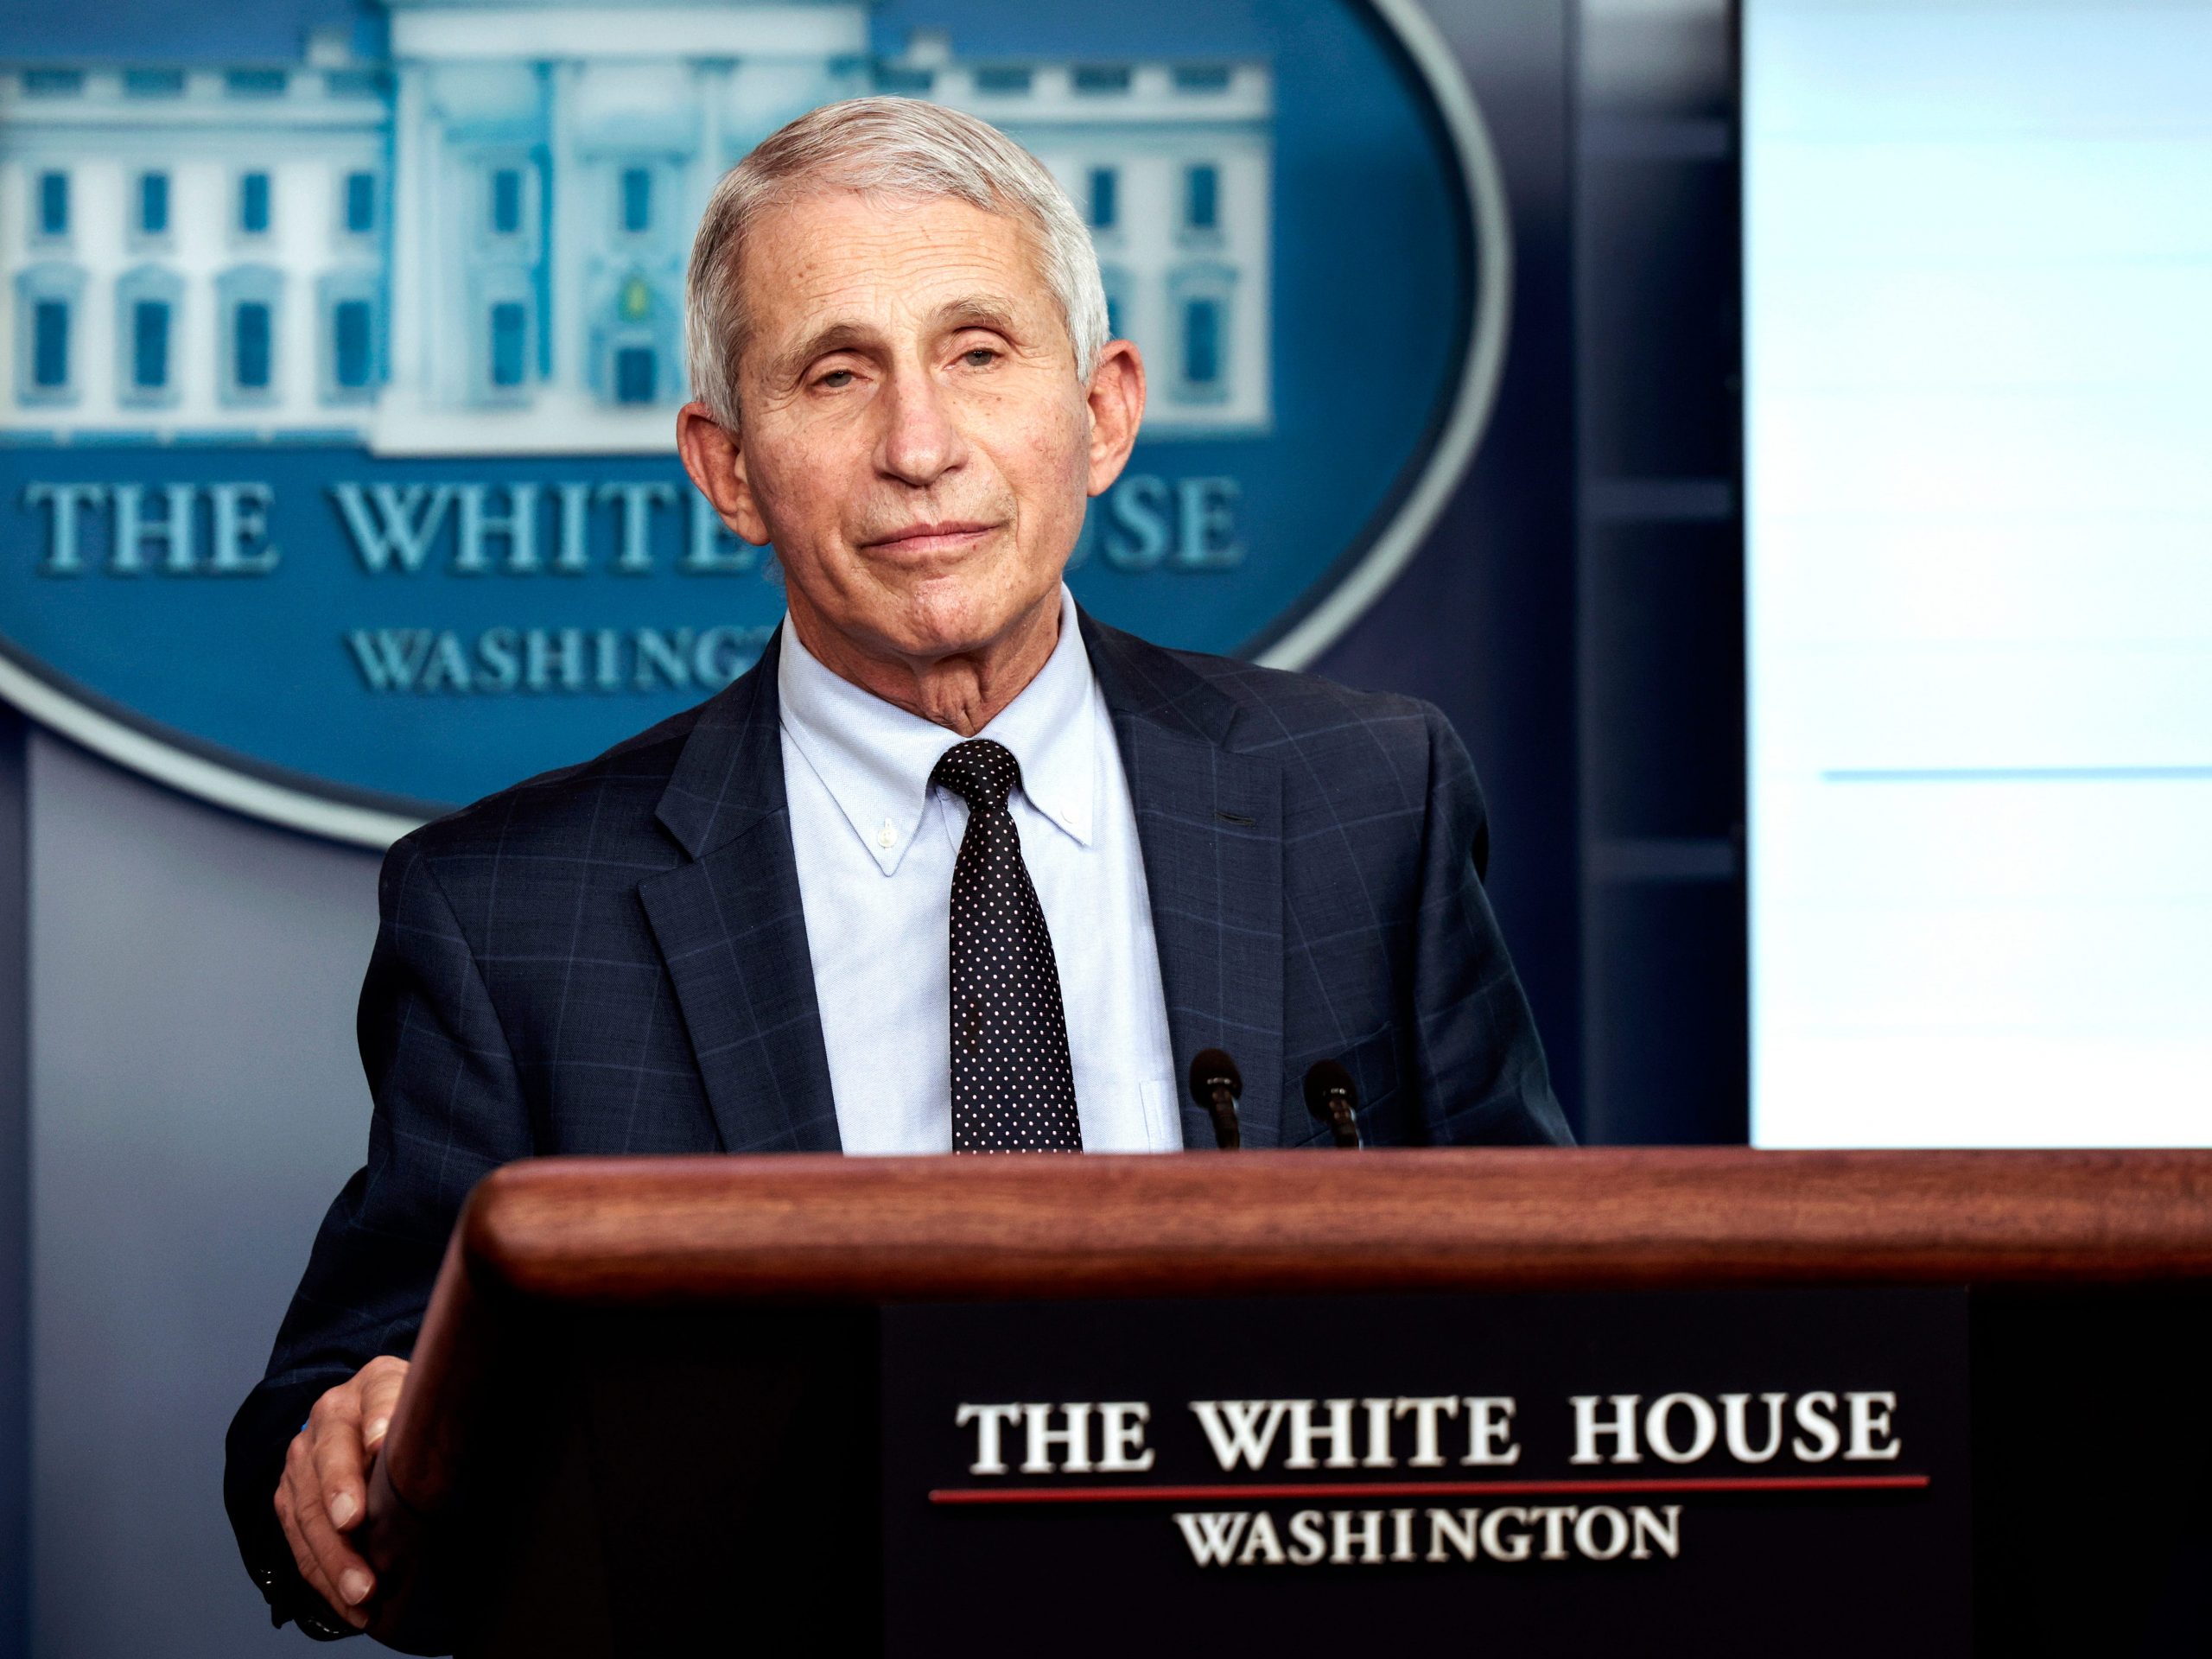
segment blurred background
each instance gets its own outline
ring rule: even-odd
[[[780,612],[772,555],[700,530],[665,450],[682,375],[670,310],[703,186],[758,136],[811,104],[870,89],[941,98],[1000,120],[1053,165],[1095,230],[1117,318],[1153,365],[1153,425],[1071,579],[1102,616],[1172,643],[1261,657],[1440,703],[1472,750],[1492,809],[1491,887],[1576,1130],[1587,1142],[1901,1145],[2206,1144],[2212,1114],[2212,4],[2109,0],[1269,0],[1061,9],[971,0],[604,8],[252,0],[223,8],[17,0],[0,22],[0,1656],[231,1655],[275,1646],[218,1504],[221,1429],[260,1368],[320,1211],[360,1158],[368,1111],[351,1031],[382,842],[422,814],[602,747],[738,672]]]

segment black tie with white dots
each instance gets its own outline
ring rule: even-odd
[[[1052,944],[1007,802],[1020,781],[1020,763],[1007,747],[989,739],[970,739],[946,750],[931,773],[931,782],[962,797],[970,813],[952,879],[950,927],[952,1150],[957,1153],[1082,1150],[1082,1141],[1059,979]]]

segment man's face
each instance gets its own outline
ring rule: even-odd
[[[1089,496],[1107,486],[1124,460],[1141,406],[1141,370],[1125,436],[1094,410],[1094,391],[1078,379],[1065,321],[1035,260],[1025,227],[953,199],[918,200],[825,191],[772,209],[753,222],[741,272],[743,308],[752,327],[737,371],[741,419],[728,454],[707,452],[700,482],[747,541],[775,542],[802,636],[874,656],[925,660],[986,650],[1052,603]],[[712,474],[727,465],[733,487],[719,490]]]

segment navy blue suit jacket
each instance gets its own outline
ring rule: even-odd
[[[393,846],[380,875],[381,928],[359,1006],[359,1037],[374,1102],[367,1161],[332,1205],[261,1382],[232,1426],[226,1493],[247,1561],[278,1606],[300,1592],[270,1510],[285,1448],[316,1397],[378,1355],[410,1353],[444,1247],[465,1196],[493,1167],[532,1154],[836,1151],[840,1145],[785,807],[773,640],[757,666],[720,694],[586,764],[532,779],[416,831]],[[1241,1065],[1243,1143],[1256,1149],[1328,1144],[1301,1097],[1307,1066],[1333,1057],[1357,1079],[1363,1135],[1376,1145],[1566,1142],[1535,1027],[1481,884],[1488,837],[1480,791],[1462,744],[1433,707],[1224,659],[1162,650],[1084,617],[1085,645],[1110,711],[1135,810],[1176,1066],[1218,1046]],[[1185,1143],[1213,1147],[1210,1119],[1185,1102]]]

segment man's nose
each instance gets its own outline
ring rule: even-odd
[[[939,385],[924,368],[914,365],[902,367],[892,378],[879,405],[884,414],[877,460],[880,471],[912,486],[925,488],[963,463],[967,447]]]

